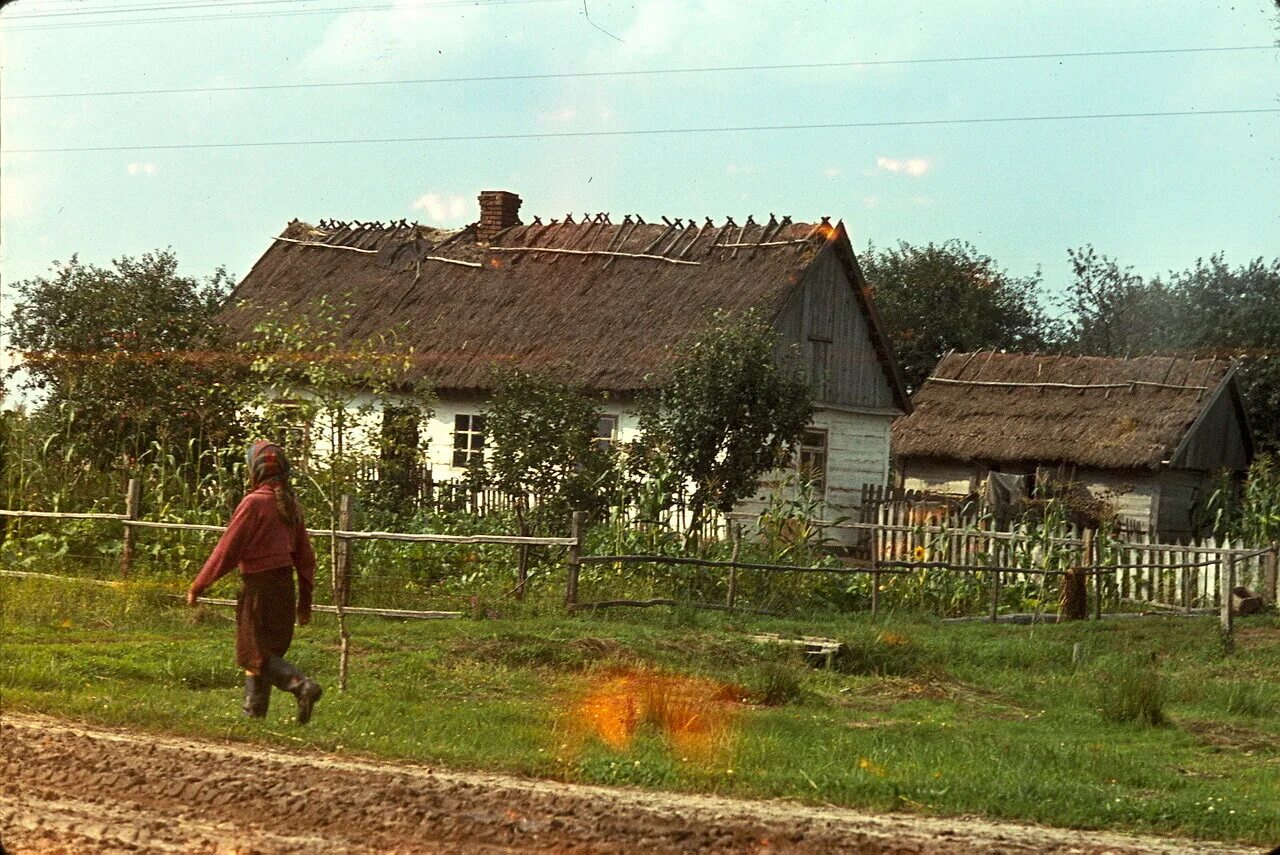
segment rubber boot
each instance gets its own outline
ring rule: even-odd
[[[257,675],[245,675],[243,715],[250,718],[263,718],[267,715],[270,699],[272,684],[265,676]]]
[[[315,703],[321,698],[322,690],[319,684],[307,677],[294,666],[282,658],[273,656],[265,662],[264,673],[273,685],[294,695],[298,705],[298,724],[309,723]]]

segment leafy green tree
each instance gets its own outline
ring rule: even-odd
[[[878,249],[871,244],[859,260],[887,328],[909,389],[916,390],[930,374],[941,357],[949,351],[972,351],[991,348],[1018,352],[1042,349],[1053,335],[1053,326],[1040,304],[1041,279],[1039,273],[1028,277],[1012,277],[991,258],[964,241],[950,240],[940,244],[913,245],[902,241],[894,248]]]
[[[491,451],[487,464],[493,484],[516,499],[518,510],[531,495],[555,522],[562,522],[569,509],[585,509],[598,501],[600,476],[610,467],[609,454],[595,442],[600,410],[593,400],[575,388],[549,376],[513,371],[502,376],[487,414]]]
[[[577,389],[550,376],[514,371],[502,375],[487,415],[491,451],[486,465],[493,484],[512,497],[521,536],[530,536],[539,531],[563,531],[566,527],[571,510],[598,510],[603,501],[602,485],[610,468],[610,454],[595,442],[600,414],[596,403]],[[529,551],[520,549],[516,595],[522,598],[528,574]]]
[[[82,263],[76,256],[47,275],[17,283],[17,298],[6,326],[13,347],[21,352],[29,389],[44,391],[43,407],[67,414],[65,444],[80,438],[79,453],[105,465],[123,454],[136,458],[155,443],[174,454],[197,454],[238,440],[233,364],[217,349],[222,335],[214,317],[230,289],[230,279],[223,269],[204,279],[180,275],[174,253],[160,250],[137,258],[121,257],[108,268]]]
[[[1280,260],[1255,259],[1233,268],[1221,253],[1197,261],[1189,269],[1146,280],[1088,246],[1069,251],[1075,275],[1064,306],[1067,314],[1067,334],[1062,344],[1068,349],[1089,354],[1117,356],[1157,353],[1178,353],[1190,356],[1214,356],[1237,359],[1241,367],[1241,383],[1251,426],[1261,449],[1280,450],[1280,293]]]
[[[1070,350],[1093,355],[1122,356],[1153,352],[1178,337],[1176,298],[1160,279],[1146,281],[1129,268],[1121,267],[1114,258],[1098,254],[1090,244],[1076,249],[1067,249],[1074,276],[1063,303],[1067,319],[1064,342]]]
[[[1178,346],[1200,353],[1237,359],[1241,367],[1241,384],[1251,427],[1260,448],[1280,452],[1280,257],[1267,262],[1260,257],[1232,268],[1220,252],[1207,260],[1199,259],[1187,270],[1170,274],[1168,288],[1177,315],[1176,328]]]
[[[692,539],[709,509],[726,513],[756,490],[758,477],[786,462],[812,416],[811,396],[805,383],[784,373],[778,363],[776,334],[755,312],[734,317],[718,312],[709,328],[678,357],[669,378],[646,404],[641,415],[642,444],[665,455],[675,473],[693,486],[687,539]]]

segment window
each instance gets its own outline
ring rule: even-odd
[[[810,429],[805,431],[801,438],[798,459],[798,469],[801,474],[813,479],[815,490],[819,495],[825,494],[828,450],[828,435],[826,430]]]
[[[305,468],[311,454],[311,425],[309,417],[312,412],[303,400],[281,398],[272,402],[271,408],[274,412],[269,413],[270,419],[275,422],[277,435],[271,438],[283,447],[289,460],[298,468]]]
[[[482,458],[485,445],[485,425],[486,419],[485,415],[457,414],[455,418],[453,457],[452,463],[455,468],[467,468],[474,459]]]
[[[607,453],[611,451],[617,438],[618,416],[614,415],[601,415],[598,421],[593,442],[595,449],[603,453]]]

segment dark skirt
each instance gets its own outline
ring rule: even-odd
[[[242,587],[237,596],[236,661],[240,668],[257,673],[261,671],[266,660],[272,656],[284,657],[292,641],[297,606],[292,566],[266,571],[242,574]]]

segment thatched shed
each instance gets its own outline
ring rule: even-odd
[[[1022,355],[982,352],[948,354],[913,397],[914,411],[894,422],[893,439],[897,479],[906,488],[952,493],[971,492],[991,472],[1027,475],[1029,488],[1039,478],[1068,479],[1087,486],[1095,495],[1106,493],[1124,517],[1141,522],[1162,536],[1187,537],[1197,528],[1198,516],[1223,471],[1241,474],[1252,459],[1253,445],[1233,365],[1227,360],[1152,356],[1126,359],[1079,356]]]
[[[780,334],[778,358],[808,379],[819,413],[805,447],[825,468],[829,501],[847,506],[865,485],[887,479],[890,421],[910,408],[891,349],[842,223],[801,223],[772,217],[766,222],[667,220],[653,224],[629,215],[616,222],[606,214],[521,223],[515,217],[521,200],[513,194],[494,191],[481,194],[481,220],[465,229],[448,233],[412,224],[289,223],[233,292],[222,319],[238,336],[249,336],[260,306],[304,310],[317,297],[350,302],[353,311],[342,333],[356,341],[398,325],[417,355],[415,366],[441,397],[429,450],[439,477],[454,477],[483,444],[483,412],[498,366],[550,372],[608,400],[601,439],[623,439],[636,427],[629,403],[637,392],[661,382],[673,359],[704,330],[716,311],[758,310]]]

